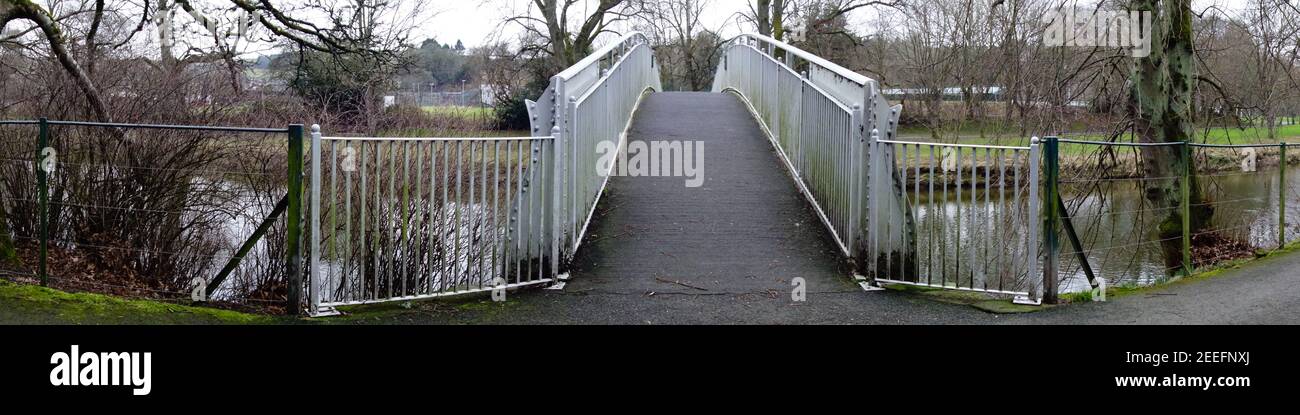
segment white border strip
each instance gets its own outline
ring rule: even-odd
[[[553,282],[552,278],[548,278],[533,281],[465,290],[444,292],[438,293],[367,300],[335,302],[321,302],[319,307],[331,307],[387,303],[399,301],[407,301],[428,299],[461,295],[485,292],[489,292],[498,289],[511,289]]]
[[[575,239],[575,243],[571,252],[571,259],[577,256],[577,251],[583,240],[599,203],[602,198],[609,181],[615,168],[615,164],[611,163],[610,169],[606,172],[604,180],[593,204],[591,205],[584,224]],[[653,87],[647,86],[641,93],[629,116],[628,121],[619,138],[626,138],[634,120],[635,116],[641,105],[649,94],[647,92],[655,92]],[[624,140],[619,139],[619,147],[614,154],[620,154],[623,150]]]

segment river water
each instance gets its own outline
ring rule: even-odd
[[[1160,253],[1157,226],[1169,210],[1153,207],[1143,196],[1143,183],[1139,178],[1102,181],[1062,181],[1061,191],[1092,268],[1096,274],[1106,279],[1110,286],[1151,284],[1169,276]],[[1215,210],[1209,229],[1220,235],[1247,244],[1254,249],[1270,249],[1278,247],[1279,203],[1279,172],[1275,169],[1262,169],[1258,172],[1226,172],[1200,175],[1201,185]],[[924,265],[927,249],[936,252],[957,252],[953,240],[960,238],[927,237],[925,231],[937,221],[951,222],[959,209],[981,212],[962,220],[974,219],[975,225],[962,225],[962,238],[983,240],[983,221],[998,220],[1018,223],[1007,226],[1009,231],[990,232],[990,239],[995,247],[1000,245],[1005,255],[1023,255],[1024,232],[1042,232],[1038,228],[1025,226],[1025,216],[982,216],[985,194],[981,190],[975,198],[980,201],[972,204],[968,188],[961,201],[955,198],[955,190],[943,199],[941,211],[937,204],[934,216],[926,213],[930,203],[923,188],[921,197],[912,199],[918,204],[917,219],[921,233],[918,247]],[[1062,230],[1059,267],[1061,275],[1060,292],[1082,291],[1088,288],[1087,278],[1075,258],[1074,250]],[[1300,167],[1289,167],[1287,173],[1287,241],[1293,242],[1300,239]],[[995,193],[991,198],[996,202],[999,196]]]

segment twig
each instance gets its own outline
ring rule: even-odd
[[[675,284],[694,289],[704,291],[708,291],[708,289],[692,285],[676,280],[669,280],[659,277],[655,277],[656,280],[660,282],[667,283]]]

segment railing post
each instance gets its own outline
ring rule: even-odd
[[[288,126],[287,171],[287,194],[286,233],[286,264],[287,296],[286,310],[287,314],[294,315],[299,314],[302,285],[301,267],[302,263],[301,250],[302,193],[303,141],[303,127],[300,123]]]
[[[310,242],[309,246],[310,250],[309,279],[308,283],[309,291],[309,313],[314,314],[318,312],[320,300],[320,290],[321,284],[319,272],[320,268],[320,250],[321,232],[320,228],[321,182],[321,133],[319,124],[313,124],[311,128],[310,149],[311,164],[310,177],[310,198],[309,202],[310,218],[309,232]]]
[[[1033,224],[1039,223],[1041,202],[1039,197],[1040,193],[1040,185],[1039,178],[1042,146],[1039,137],[1031,137],[1030,150],[1028,158],[1029,170],[1029,189],[1027,219],[1026,223],[1028,224],[1026,252],[1027,260],[1027,272],[1032,282],[1032,276],[1036,273],[1038,265],[1038,255],[1039,233],[1032,230]],[[1030,296],[1030,302],[1036,301],[1040,303],[1043,298],[1044,288],[1047,272],[1039,274],[1037,283],[1031,283]]]
[[[550,223],[549,241],[551,245],[550,253],[550,276],[558,281],[560,270],[560,261],[565,252],[562,248],[564,237],[563,225],[564,221],[564,192],[570,181],[569,172],[565,170],[566,166],[564,152],[571,143],[575,126],[570,123],[570,103],[564,79],[556,75],[553,79],[554,100],[552,105],[554,125],[551,131],[552,135],[550,151],[542,156],[551,164],[547,170],[550,174],[548,200],[546,204],[548,212],[547,219]]]
[[[1287,152],[1287,142],[1282,142],[1280,148],[1279,171],[1279,224],[1278,229],[1279,249],[1286,246],[1286,199],[1287,195],[1286,178],[1286,171],[1288,167]]]
[[[48,200],[49,187],[48,182],[48,171],[44,159],[45,148],[49,147],[49,126],[47,118],[39,118],[39,124],[38,143],[35,162],[38,191],[38,217],[40,235],[38,269],[41,286],[48,286],[48,275],[47,270],[49,233]]]
[[[1190,276],[1194,270],[1191,253],[1190,210],[1190,181],[1194,161],[1192,157],[1191,147],[1188,142],[1183,142],[1181,146],[1185,163],[1180,186],[1181,197],[1182,243],[1182,255],[1185,273]]]
[[[1040,202],[1042,207],[1045,256],[1043,270],[1043,303],[1052,304],[1057,303],[1058,261],[1060,247],[1057,229],[1060,220],[1059,215],[1058,204],[1051,202],[1059,199],[1059,148],[1058,137],[1046,137],[1043,142],[1044,184],[1046,190],[1043,198]]]
[[[867,146],[868,153],[867,158],[867,165],[863,172],[867,176],[863,179],[866,184],[867,220],[867,252],[868,269],[870,273],[870,278],[873,282],[879,278],[878,259],[880,248],[879,236],[883,228],[880,221],[879,208],[879,160],[880,149],[879,136],[878,124],[873,121],[872,128]]]
[[[844,238],[851,256],[860,254],[859,250],[858,233],[862,227],[860,210],[863,204],[861,198],[864,193],[862,189],[863,184],[861,179],[862,163],[862,151],[865,141],[862,104],[856,103],[852,106],[850,139],[851,147],[850,155],[852,159],[850,166],[850,188],[852,192],[849,199],[849,221],[850,225]]]

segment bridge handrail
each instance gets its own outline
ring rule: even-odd
[[[897,174],[889,169],[896,161],[893,147],[880,141],[895,139],[900,106],[890,106],[881,93],[878,82],[798,48],[763,35],[745,34],[731,39],[724,49],[715,77],[714,92],[736,92],[752,111],[801,191],[846,256],[855,263],[855,272],[874,277],[887,274],[878,264],[889,264],[891,259],[915,259],[915,222]],[[882,246],[880,240],[901,241],[900,245]]]
[[[536,233],[544,235],[547,248],[540,257],[531,258],[550,265],[550,274],[561,276],[580,244],[608,179],[609,172],[598,169],[598,143],[618,140],[620,146],[622,134],[630,123],[632,113],[646,90],[661,90],[658,66],[647,36],[639,32],[631,32],[600,48],[590,55],[552,77],[550,84],[536,101],[526,101],[533,136],[550,136],[555,138],[555,144],[536,156],[547,160],[548,170],[538,184],[537,190],[546,194],[546,222]]]
[[[571,80],[582,71],[594,63],[604,59],[612,52],[618,48],[627,45],[636,45],[648,43],[649,41],[648,37],[641,32],[631,32],[622,36],[617,40],[602,47],[573,65],[555,75],[566,80]]]
[[[864,86],[874,82],[871,78],[853,71],[794,46],[764,35],[753,33],[747,33],[731,37],[727,43],[732,43],[740,39],[752,39],[783,50],[812,64],[826,69],[845,79],[855,83],[859,85]]]

